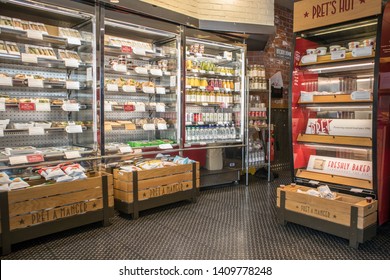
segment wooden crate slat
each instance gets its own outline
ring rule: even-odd
[[[147,170],[138,172],[138,179],[139,181],[158,177],[167,176],[180,173],[191,172],[192,170],[192,164],[184,164],[186,165],[171,166],[163,168],[159,168],[151,170]]]
[[[368,189],[372,190],[373,189],[372,182],[365,180],[347,177],[333,175],[325,174],[299,169],[296,174],[297,177],[324,182],[333,183],[343,185],[351,186]]]
[[[123,181],[132,182],[133,180],[133,174],[132,172],[128,172],[117,169],[114,169],[113,172],[114,179],[120,180]]]
[[[20,228],[24,228],[30,226],[36,225],[44,222],[48,222],[67,217],[75,215],[79,215],[91,211],[95,211],[103,208],[103,200],[104,199],[100,198],[95,200],[86,202],[78,202],[74,204],[66,206],[55,208],[48,210],[44,210],[33,213],[12,217],[10,220],[10,229],[12,230]],[[113,197],[109,198],[109,202],[113,203]]]
[[[23,189],[13,191],[9,192],[9,202],[10,204],[22,201],[44,197],[74,192],[94,188],[102,185],[102,180],[100,176],[95,176],[86,179],[72,182],[56,183],[52,185],[39,186],[35,186]],[[112,174],[108,176],[108,185],[113,184]]]
[[[83,201],[100,198],[102,197],[102,187],[94,187],[96,188],[84,190],[76,193],[70,193],[49,197],[31,200],[17,203],[9,204],[10,217],[35,211],[39,211],[45,209],[57,207],[78,202]]]
[[[131,192],[133,190],[133,186],[132,182],[125,181],[114,179],[114,189],[124,191]]]
[[[296,141],[300,142],[315,143],[343,145],[356,146],[372,147],[372,139],[367,137],[359,137],[341,136],[319,135],[303,134],[299,134]]]
[[[151,198],[159,197],[161,196],[170,194],[191,189],[193,184],[192,181],[187,181],[189,182],[185,182],[168,185],[139,191],[139,200],[143,200]]]
[[[138,189],[141,190],[146,189],[157,186],[161,186],[166,185],[188,181],[192,180],[192,172],[190,173],[186,172],[188,173],[183,173],[172,175],[162,177],[152,178],[144,180],[139,181],[138,184]]]
[[[114,189],[114,198],[127,203],[133,203],[133,192],[125,192],[120,190]]]
[[[153,187],[171,184],[185,181],[189,181],[192,180],[192,173],[188,173],[174,174],[176,175],[165,176],[157,178],[153,178],[139,181],[138,184],[138,189],[141,190],[147,189]],[[115,179],[115,189],[118,189],[124,191],[132,192],[133,190],[133,183],[131,182],[123,181]]]

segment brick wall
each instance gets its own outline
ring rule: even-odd
[[[233,22],[267,25],[274,25],[274,0],[179,0],[140,0],[142,1],[165,8],[200,19],[207,20]]]
[[[274,35],[269,38],[264,51],[254,51],[248,52],[248,64],[263,64],[266,69],[266,77],[267,79],[277,72],[281,70],[284,86],[284,96],[283,105],[287,107],[288,91],[290,72],[290,59],[281,59],[276,57],[275,49],[278,48],[292,52],[293,36],[292,25],[293,27],[293,15],[292,11],[275,3],[275,23],[276,31]]]

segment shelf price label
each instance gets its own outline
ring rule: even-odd
[[[41,154],[31,154],[33,155],[21,156],[17,156],[9,157],[9,161],[10,165],[24,164],[28,163],[32,163],[43,162],[44,160],[44,156]]]
[[[166,89],[163,87],[156,87],[156,93],[159,94],[166,94]]]
[[[74,111],[79,111],[80,107],[80,104],[78,103],[65,103],[62,105],[62,109],[65,111],[69,111],[71,112]]]
[[[135,111],[138,112],[144,112],[146,111],[145,104],[143,103],[136,103],[135,106]]]
[[[35,103],[29,102],[21,102],[23,103],[19,103],[19,110],[24,111],[35,111]]]
[[[119,92],[117,91],[119,91],[118,85],[116,84],[107,84],[107,91]]]
[[[0,77],[0,86],[13,86],[13,82],[12,77]]]
[[[112,106],[112,104],[110,103],[105,103],[104,106],[104,110],[105,112],[109,112],[113,111]]]
[[[153,87],[143,87],[142,89],[144,93],[152,94],[155,93],[155,88]]]
[[[27,37],[31,39],[43,40],[43,36],[42,32],[35,30],[27,30]]]
[[[151,69],[150,71],[151,75],[158,76],[163,76],[162,70],[160,69]]]
[[[28,78],[28,87],[40,88],[44,88],[44,84],[42,79],[38,79]]]
[[[131,104],[127,104],[123,106],[125,112],[126,111],[132,111],[130,112],[135,111],[135,106]]]
[[[165,104],[161,104],[160,103],[156,104],[156,112],[165,112]]]
[[[146,68],[142,67],[137,67],[133,70],[138,74],[146,75],[148,74],[148,70]]]
[[[66,89],[75,90],[79,90],[80,88],[80,82],[78,81],[66,81]]]
[[[12,165],[23,164],[28,163],[27,158],[26,156],[11,156],[13,157],[9,157],[9,161],[10,165]]]
[[[132,53],[133,51],[132,47],[130,46],[123,46],[122,44],[121,48],[121,52],[126,53]]]
[[[5,98],[0,98],[0,111],[5,111],[6,110],[5,103]]]
[[[78,38],[72,37],[68,37],[67,40],[68,44],[72,45],[76,45],[80,46],[81,44],[81,40]]]
[[[344,50],[339,50],[337,51],[332,51],[331,54],[331,60],[336,60],[345,59],[346,57],[346,51]]]
[[[143,130],[152,131],[150,130],[155,130],[155,125],[153,124],[144,124],[143,126]]]
[[[159,145],[159,149],[173,149],[173,146],[171,144],[167,143],[168,144],[161,144]]]
[[[28,163],[32,163],[43,162],[44,160],[44,156],[41,154],[31,154],[33,155],[28,155],[26,156],[27,160]]]
[[[302,92],[301,91],[301,96],[300,101],[303,102],[313,102],[314,98],[313,93],[307,92],[306,93]]]
[[[206,73],[206,70],[199,70],[199,73],[204,74]]]
[[[80,133],[84,132],[82,130],[82,126],[80,125],[69,125],[65,127],[65,131],[70,134],[75,133]]]
[[[133,149],[129,146],[123,146],[119,147],[120,154],[121,153],[123,154],[128,153],[133,153]]]
[[[81,155],[79,151],[65,151],[64,154],[66,159],[82,158],[81,157]]]
[[[76,59],[64,59],[65,65],[65,67],[70,68],[79,68],[79,61]]]
[[[146,55],[146,50],[141,48],[133,48],[133,50],[132,50],[134,54],[144,56]]]
[[[157,126],[158,130],[167,130],[168,128],[167,129],[167,124],[165,123],[158,123]]]
[[[41,103],[37,102],[36,104],[35,102],[35,111],[51,111],[51,107],[50,103]]]
[[[135,93],[136,91],[136,86],[123,85],[122,90],[125,92],[130,92]]]
[[[28,128],[29,134],[30,136],[45,135],[45,132],[43,127],[30,127]]]
[[[33,63],[37,64],[38,62],[38,58],[35,54],[31,54],[23,53],[21,55],[22,62],[27,63]]]
[[[119,72],[127,72],[127,66],[124,64],[116,64],[114,65],[113,66],[113,70]]]

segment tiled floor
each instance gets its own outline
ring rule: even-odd
[[[276,218],[276,188],[279,184],[288,183],[285,175],[270,184],[264,181],[252,180],[250,186],[236,185],[202,191],[197,203],[183,202],[143,212],[138,220],[132,220],[128,217],[117,215],[112,219],[112,225],[103,229],[98,223],[18,244],[12,247],[13,252],[1,259],[197,259],[358,259],[390,259],[390,224],[379,228],[377,237],[361,245],[358,250],[349,247],[347,240],[289,223],[285,226],[278,225]]]

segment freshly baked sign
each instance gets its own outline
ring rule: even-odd
[[[354,160],[350,159],[337,158],[321,156],[311,155],[309,161],[307,168],[308,171],[341,176],[370,180],[372,180],[372,163],[369,161]]]
[[[302,0],[294,3],[294,20],[293,31],[296,32],[334,24],[379,14],[381,13],[381,4],[382,0]]]
[[[372,137],[372,120],[358,119],[314,119],[308,119],[306,130],[306,134],[322,135],[341,136],[366,137]]]

